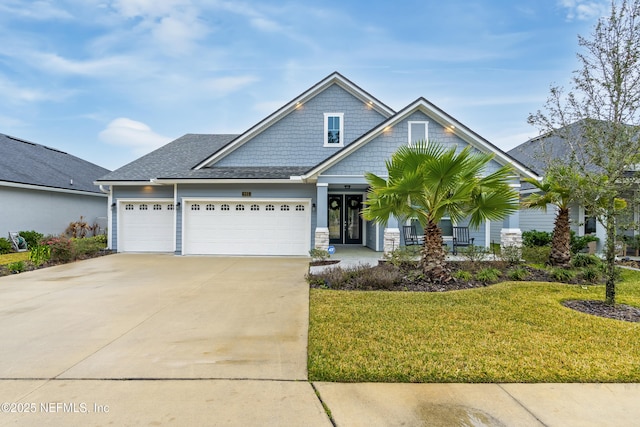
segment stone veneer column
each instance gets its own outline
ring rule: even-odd
[[[316,188],[317,192],[316,197],[316,219],[315,242],[314,247],[320,249],[327,250],[329,243],[328,214],[328,183],[317,183]]]
[[[516,211],[505,219],[503,223],[503,227],[501,231],[501,247],[513,247],[522,248],[522,233],[519,227],[519,211]]]
[[[396,249],[400,247],[400,231],[397,218],[391,216],[389,220],[385,227],[384,232],[384,254],[390,253]]]

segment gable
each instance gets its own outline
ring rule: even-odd
[[[234,151],[214,164],[215,167],[298,166],[310,168],[336,153],[341,147],[324,147],[325,113],[343,113],[344,145],[347,146],[360,136],[386,119],[383,115],[335,83],[330,86],[246,142]]]
[[[410,123],[418,123],[427,122],[428,142],[439,143],[446,149],[456,146],[458,152],[470,145],[450,130],[441,125],[421,111],[415,111],[399,122],[385,130],[379,135],[326,170],[322,172],[322,176],[339,175],[361,175],[366,172],[370,172],[380,176],[386,176],[387,172],[385,163],[400,146],[406,146],[409,141]],[[493,159],[486,168],[486,173],[491,173],[500,168],[500,164]]]

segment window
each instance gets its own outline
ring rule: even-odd
[[[428,121],[408,121],[408,145],[410,146],[419,141],[423,141],[428,142]]]
[[[125,206],[125,210],[132,210],[134,209],[134,205],[132,204],[126,204]]]
[[[270,204],[268,204],[265,209],[267,211],[274,211],[275,209],[274,205]]]
[[[167,206],[167,210],[172,211],[174,210],[174,204],[170,204]]]
[[[206,206],[206,210],[209,211],[213,211],[215,210],[215,206],[212,204],[207,204]]]
[[[304,211],[305,209],[304,205],[297,205],[295,208],[296,211]]]
[[[228,211],[230,210],[230,206],[227,204],[222,204],[221,206],[221,210],[224,211]]]
[[[240,204],[238,204],[237,206],[236,204],[235,210],[238,211],[244,211],[245,209],[244,205]]]
[[[340,147],[344,146],[343,123],[343,119],[344,113],[325,113],[324,116],[324,147]]]
[[[289,211],[290,209],[289,205],[281,205],[280,210],[283,211]]]
[[[153,210],[155,211],[160,210],[162,210],[162,205],[160,204],[154,204],[153,206]]]
[[[585,235],[589,234],[593,234],[596,233],[596,217],[594,216],[590,216],[587,214],[589,213],[585,214],[584,227],[584,233]]]
[[[194,211],[199,211],[200,209],[200,205],[198,204],[195,204],[191,205],[191,210]]]
[[[442,231],[442,236],[453,236],[453,224],[450,218],[443,218],[439,221],[438,225]]]
[[[250,209],[252,210],[250,211],[258,211],[260,210],[259,205],[253,204]]]
[[[139,206],[139,210],[146,210],[144,211],[148,210],[148,205],[146,204],[142,204]]]

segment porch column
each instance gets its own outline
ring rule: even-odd
[[[387,254],[397,249],[400,245],[400,231],[398,221],[399,220],[391,215],[385,227],[384,232],[384,253]]]
[[[328,214],[328,183],[317,183],[316,188],[317,192],[316,197],[316,218],[315,241],[315,248],[327,250],[329,243]]]
[[[522,233],[519,227],[519,211],[516,211],[503,220],[503,227],[501,230],[501,246],[504,247],[512,247],[510,246],[521,247],[522,245]]]

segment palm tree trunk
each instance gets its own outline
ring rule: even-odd
[[[424,244],[422,250],[422,254],[421,265],[426,279],[434,283],[446,283],[452,280],[451,273],[446,263],[445,258],[446,253],[443,247],[443,240],[441,230],[435,222],[429,221],[424,231]]]
[[[571,258],[570,241],[569,210],[568,208],[560,208],[556,217],[552,240],[552,248],[549,260],[550,264],[554,266],[569,267]]]

